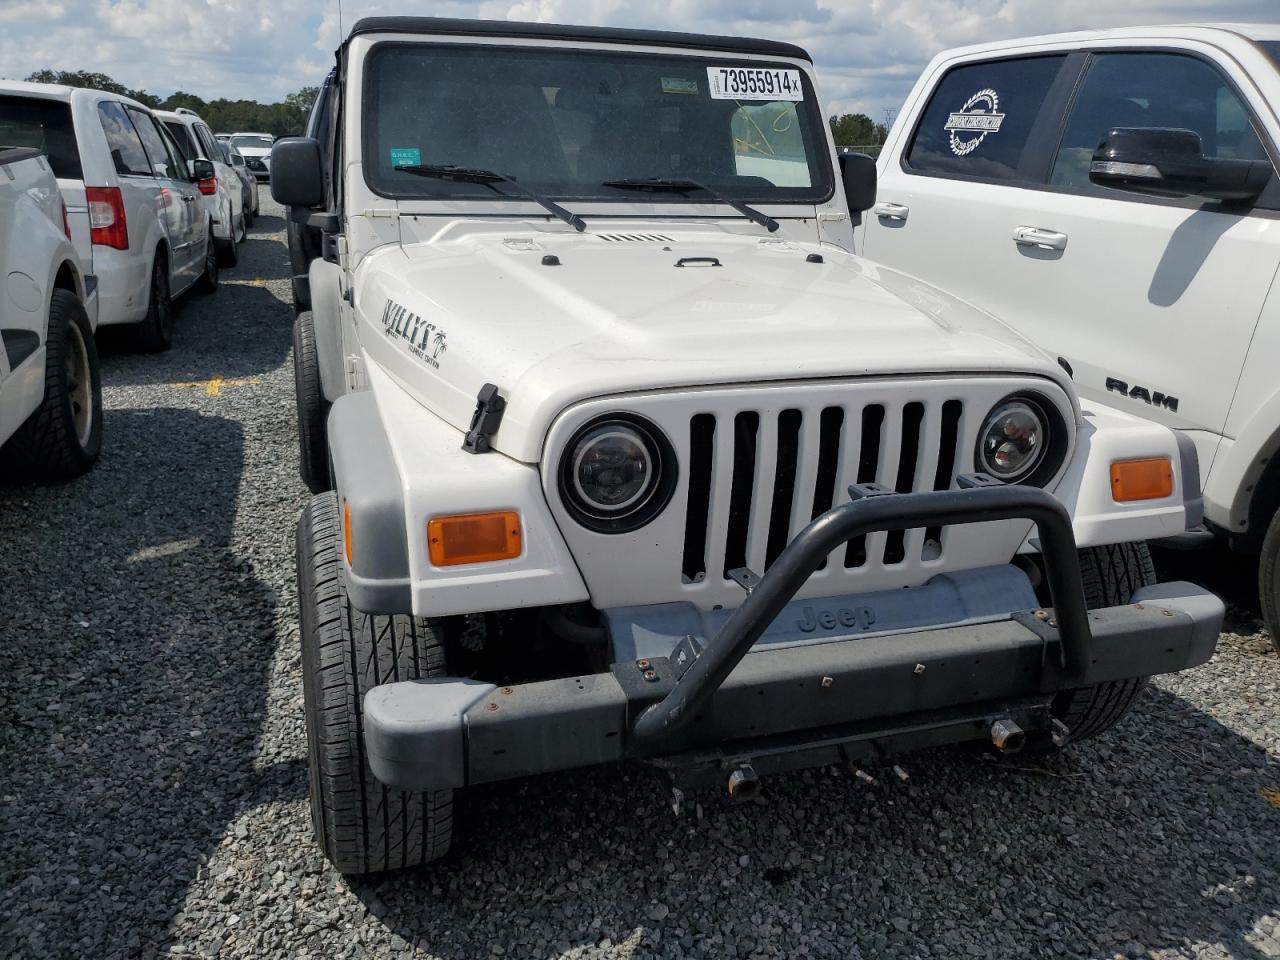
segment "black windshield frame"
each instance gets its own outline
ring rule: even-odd
[[[493,44],[433,43],[390,40],[372,44],[363,62],[360,140],[365,183],[376,195],[390,200],[452,203],[501,202],[492,192],[479,187],[470,191],[434,192],[421,186],[432,181],[390,181],[379,173],[378,161],[377,94],[380,68],[399,50],[490,54],[505,58],[542,57],[570,54],[576,63],[591,58],[607,64],[671,62],[704,76],[706,67],[733,65],[799,71],[803,87],[803,100],[796,102],[796,113],[805,117],[800,130],[810,182],[806,187],[772,187],[766,192],[739,192],[724,184],[717,187],[737,200],[757,205],[822,205],[835,195],[835,177],[825,118],[805,64],[762,57],[743,60],[716,55],[712,52],[591,50]],[[634,192],[602,187],[603,177],[592,193],[549,189],[539,183],[535,188],[550,199],[580,204],[635,205],[639,200]],[[676,206],[715,203],[703,195],[663,195],[662,203]]]

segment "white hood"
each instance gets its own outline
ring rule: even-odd
[[[481,385],[495,383],[509,404],[493,445],[515,459],[536,463],[550,423],[566,407],[584,399],[692,385],[886,375],[953,373],[1028,373],[1050,377],[1074,397],[1069,380],[1057,364],[991,317],[913,278],[830,247],[771,239],[709,224],[593,227],[586,234],[523,223],[494,224],[457,222],[427,242],[382,248],[361,262],[357,306],[360,339],[370,361],[378,364],[426,407],[462,431],[468,428]],[[715,258],[720,266],[703,266],[688,258]]]

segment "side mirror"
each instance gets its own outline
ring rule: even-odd
[[[270,185],[273,198],[283,205],[293,207],[317,207],[325,202],[320,146],[315,139],[303,137],[278,139],[272,147],[270,163],[271,177]]]
[[[858,215],[874,206],[877,192],[877,173],[875,160],[867,154],[850,152],[838,155],[842,180],[847,202],[856,222],[860,219]]]
[[[216,177],[216,171],[212,161],[205,159],[195,159],[190,162],[191,170],[191,178],[193,182],[199,182],[212,179]]]
[[[1194,131],[1175,128],[1115,128],[1094,153],[1090,168],[1090,180],[1095,184],[1150,196],[1173,197],[1197,196],[1217,201],[1238,203],[1256,200],[1272,175],[1271,163],[1263,160],[1205,158],[1200,137]]]

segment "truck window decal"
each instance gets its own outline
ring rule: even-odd
[[[717,100],[760,101],[783,101],[800,102],[805,99],[800,70],[734,66],[715,67],[709,65],[707,72],[710,98]]]
[[[664,77],[660,79],[663,92],[667,94],[692,95],[697,95],[699,91],[697,80]]]
[[[957,156],[966,156],[976,150],[988,134],[998,133],[1002,125],[1005,115],[999,112],[999,98],[995,89],[987,88],[977,92],[967,100],[960,110],[950,114],[944,128],[949,134],[951,151]],[[966,133],[974,136],[965,137]]]

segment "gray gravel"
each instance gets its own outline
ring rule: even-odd
[[[460,808],[459,855],[420,873],[349,883],[330,870],[310,842],[291,536],[305,496],[297,471],[288,345],[291,316],[282,220],[264,216],[217,296],[184,304],[174,350],[161,357],[136,356],[105,343],[106,447],[93,474],[62,489],[0,489],[0,552],[12,577],[2,588],[4,671],[0,688],[0,955],[19,957],[287,956],[592,957],[1280,957],[1280,664],[1245,595],[1211,664],[1159,683],[1119,731],[1059,758],[1002,765],[956,750],[907,757],[908,783],[879,767],[873,786],[829,770],[773,778],[759,802],[731,807],[714,794],[688,796],[677,816],[662,778],[644,768],[591,770],[474,790]],[[1205,574],[1230,569],[1204,556],[1169,560]]]

